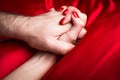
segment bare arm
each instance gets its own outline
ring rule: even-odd
[[[57,59],[57,56],[56,56],[52,54],[50,54],[46,52],[39,52],[36,54],[30,59],[21,66],[11,73],[6,77],[2,80],[40,80],[45,74],[55,63]]]
[[[24,35],[24,31],[25,32],[24,30],[26,30],[22,28],[22,26],[26,21],[27,19],[28,18],[20,15],[14,15],[7,13],[0,12],[0,36],[4,36],[8,38],[12,38],[17,39],[24,40],[25,33]]]
[[[56,62],[56,58],[57,58],[55,55],[44,52],[39,52],[39,54],[37,54],[34,56],[24,64],[14,71],[4,79],[7,80],[22,80],[20,79],[24,80],[28,80],[26,79],[33,80],[37,80],[41,78],[42,78],[42,77],[47,71],[48,70],[49,70],[52,65]],[[71,33],[67,33],[63,35],[58,39],[60,39],[64,41],[68,41],[68,42],[70,41],[71,43],[71,36],[69,36],[69,34],[73,35],[72,31],[73,32],[77,30],[75,28],[74,30],[72,29]],[[75,22],[74,25],[74,27],[77,27],[81,25],[81,24],[79,24],[79,22],[81,21],[79,20],[80,18],[74,18],[74,16],[72,16],[72,17],[74,21]],[[24,77],[19,77],[19,75],[22,76]],[[75,24],[76,23],[78,23],[78,24],[80,25],[78,25]],[[82,28],[81,26],[80,29]],[[59,28],[58,26],[57,28]]]
[[[42,50],[51,52],[60,54],[64,54],[66,53],[74,47],[74,45],[70,43],[64,41],[58,40],[60,36],[68,31],[69,31],[72,26],[70,23],[69,23],[65,25],[59,25],[59,21],[63,18],[63,16],[60,12],[54,11],[52,11],[45,14],[32,17],[23,16],[19,15],[14,15],[7,13],[0,13],[0,34],[7,37],[17,39],[24,41],[29,45],[34,48],[39,49],[37,50]],[[64,47],[63,45],[64,43]]]

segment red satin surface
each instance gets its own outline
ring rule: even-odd
[[[120,0],[0,0],[0,11],[3,11],[12,13],[25,15],[32,16],[38,15],[46,12],[52,7],[58,8],[63,5],[71,5],[76,7],[80,9],[80,10],[88,15],[88,20],[86,28],[88,32],[84,38],[80,41],[78,45],[65,56],[56,64],[54,66],[43,78],[42,80],[120,80],[120,8]],[[0,70],[0,77],[1,79],[20,65],[22,64],[33,55],[30,54],[30,49],[18,42],[3,42],[5,43],[0,43],[0,65],[1,63]]]

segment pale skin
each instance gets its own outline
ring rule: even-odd
[[[29,17],[18,15],[14,15],[6,13],[0,13],[1,16],[0,17],[1,22],[0,23],[0,34],[4,36],[6,36],[12,38],[19,39],[26,42],[27,43],[32,47],[38,49],[38,50],[42,50],[51,52],[60,54],[64,54],[66,53],[74,47],[74,45],[68,42],[60,40],[59,37],[65,33],[67,33],[67,36],[70,36],[70,38],[69,37],[64,40],[70,39],[70,41],[70,42],[75,41],[77,37],[79,32],[80,32],[82,28],[78,29],[80,27],[72,27],[72,30],[71,27],[71,23],[67,23],[66,25],[59,25],[59,21],[64,17],[61,12],[53,11],[51,11],[51,12],[33,17]],[[75,20],[79,22],[75,25],[72,26],[75,26],[82,25],[81,27],[85,26],[80,23],[83,20],[75,19]],[[51,23],[51,21],[56,21],[56,23]],[[78,13],[81,15],[79,11]],[[80,19],[83,17],[79,16],[81,17]],[[78,33],[77,34],[77,35],[74,34]],[[83,21],[85,22],[84,19]],[[68,20],[70,20],[69,18]]]
[[[58,25],[59,21],[64,17],[61,13],[62,12],[57,12],[53,10],[52,11],[42,15],[34,17],[27,19],[32,23],[18,23],[20,24],[16,26],[20,26],[22,24],[24,25],[20,27],[22,28],[16,28],[14,29],[18,31],[16,31],[14,33],[12,29],[11,28],[10,32],[11,34],[7,37],[10,37],[22,40],[26,42],[32,47],[37,49],[51,52],[59,54],[64,54],[71,50],[74,46],[73,41],[79,38],[83,37],[86,31],[85,30],[81,31],[83,28],[86,22],[86,17],[82,18],[84,14],[72,7],[64,7],[64,9],[68,8],[70,11],[71,12],[65,16],[66,20],[65,25]],[[57,58],[56,56],[47,52],[38,52],[38,53],[34,55],[31,59],[24,63],[24,64],[14,71],[9,75],[4,79],[6,80],[40,80],[43,76],[51,67],[56,62]],[[75,18],[71,13],[73,10],[73,8],[77,12],[80,17],[81,18]],[[39,23],[50,22],[51,20],[51,22],[48,27],[48,25],[38,24]],[[71,23],[68,22],[72,21],[73,22],[73,26],[71,29]],[[30,27],[29,29],[23,26],[25,26],[26,25]],[[39,19],[41,20],[41,19],[45,22],[40,22]],[[17,20],[17,18],[14,22],[15,22],[16,25]],[[36,25],[36,30],[33,26],[33,23],[35,27]],[[16,33],[18,32],[22,32],[22,34]],[[24,17],[20,17],[21,20]],[[2,32],[3,35],[6,32]],[[23,34],[27,34],[25,35],[23,37]],[[41,46],[41,45],[45,45],[46,46]],[[25,20],[24,20],[22,21],[27,21]],[[61,45],[62,47],[62,48],[60,47]],[[49,26],[51,25],[52,27]],[[55,45],[57,44],[58,46]],[[2,14],[3,16],[3,13]],[[56,23],[58,24],[55,24]],[[44,31],[45,30],[47,31]],[[38,34],[40,35],[37,35]],[[25,37],[27,38],[24,38]],[[18,78],[19,77],[21,78]]]

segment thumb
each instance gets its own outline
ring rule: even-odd
[[[59,40],[55,40],[51,41],[51,42],[49,46],[49,49],[51,52],[64,55],[65,54],[75,47],[73,44],[63,41]]]
[[[79,32],[78,38],[83,38],[87,32],[88,31],[84,28],[83,27],[80,33]]]

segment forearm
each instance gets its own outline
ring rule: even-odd
[[[14,15],[7,13],[0,12],[0,36],[8,37],[9,38],[19,39],[23,40],[25,35],[24,32],[25,28],[24,30],[25,26],[24,28],[22,27],[25,23],[27,19],[28,18],[20,15]]]
[[[48,52],[38,52],[38,53],[34,55],[31,59],[26,62],[21,66],[11,73],[6,77],[5,76],[4,80],[40,80],[51,67],[52,66],[53,66],[57,59],[57,57],[55,55],[47,53]]]

